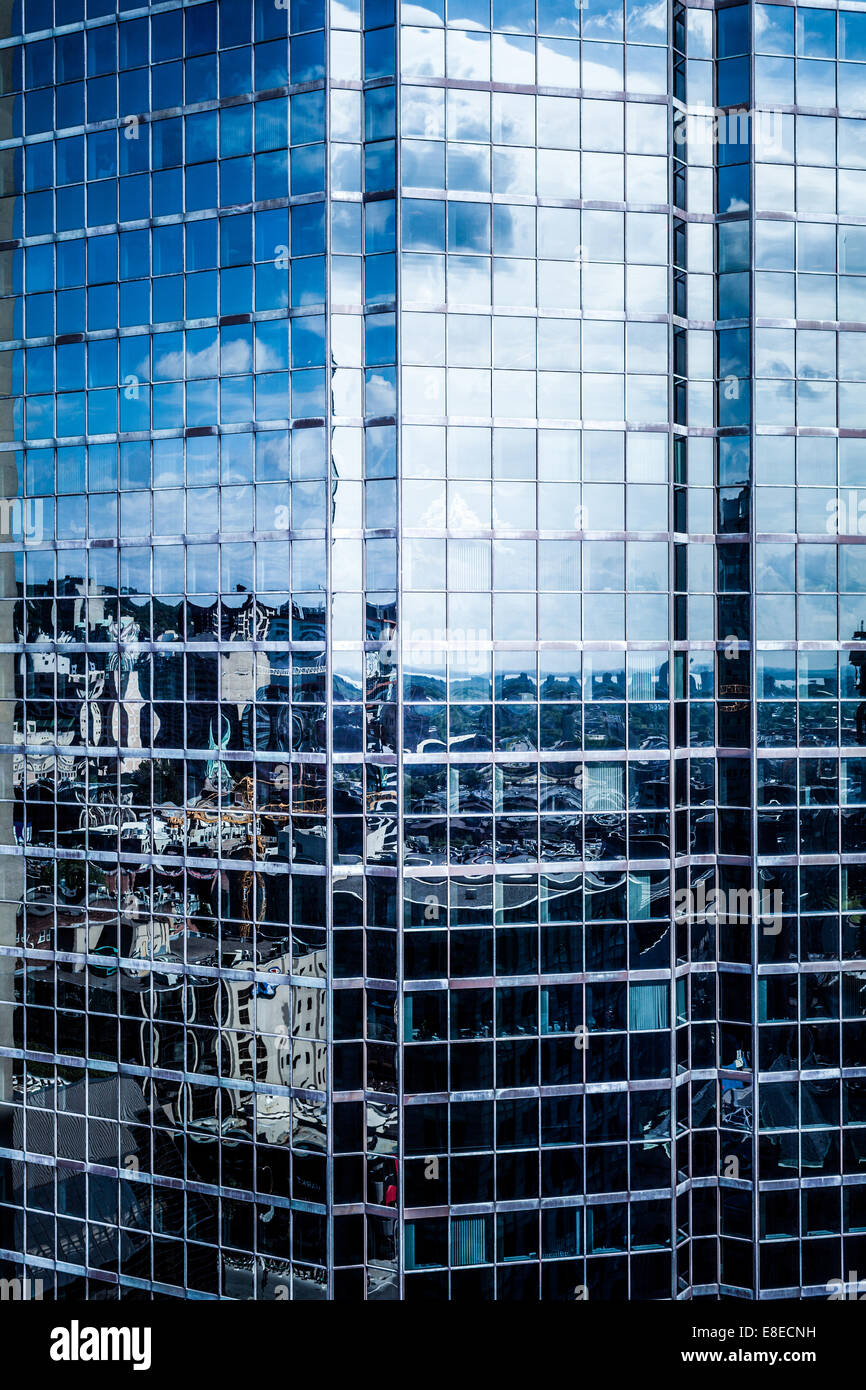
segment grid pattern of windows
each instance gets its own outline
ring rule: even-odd
[[[325,13],[321,4],[203,3],[148,12],[142,5],[30,0],[2,5],[2,301],[4,523],[2,777],[2,1244],[10,1265],[23,1257],[56,1297],[323,1297],[328,1293],[329,1105],[326,831],[328,454]]]
[[[857,489],[866,475],[863,367],[858,350],[866,316],[864,308],[864,127],[860,92],[866,57],[866,16],[853,11],[756,6],[754,34],[754,101],[774,111],[775,135],[756,150],[753,177],[753,404],[755,715],[754,835],[759,876],[779,894],[781,931],[759,938],[755,1010],[757,1099],[754,1115],[759,1190],[755,1197],[760,1289],[825,1289],[828,1279],[848,1279],[843,1260],[861,1257],[864,1226],[862,1071],[864,1060],[863,816],[860,781],[864,735],[862,612]]]
[[[188,0],[0,0],[0,1265],[66,1298],[593,1300],[816,1296],[866,1262],[866,358],[866,14],[843,6],[669,0]]]

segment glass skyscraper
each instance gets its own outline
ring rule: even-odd
[[[41,1279],[46,1299],[623,1300],[820,1297],[866,1261],[866,6],[658,0],[390,0],[0,0],[0,1277]]]

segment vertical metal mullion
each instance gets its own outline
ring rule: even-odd
[[[396,528],[396,628],[394,650],[397,675],[396,707],[397,739],[396,756],[397,848],[396,905],[397,1101],[397,1139],[398,1167],[396,1227],[398,1295],[404,1297],[405,1265],[402,1234],[404,1227],[404,1185],[405,1165],[403,1133],[404,1084],[403,1080],[404,1036],[403,1011],[404,971],[403,957],[404,829],[403,784],[404,747],[403,737],[402,616],[402,398],[401,333],[402,304],[401,287],[401,178],[402,158],[401,109],[401,21],[399,0],[395,0],[395,72],[394,83],[395,117],[395,370]],[[448,1274],[450,1294],[450,1268]]]
[[[325,614],[326,738],[325,797],[326,801],[325,914],[328,1007],[327,1044],[328,1079],[327,1086],[327,1150],[329,1158],[326,1176],[327,1277],[329,1299],[334,1299],[334,1178],[335,1151],[334,1140],[334,986],[333,897],[333,694],[332,597],[333,570],[332,499],[334,485],[332,452],[331,327],[331,185],[330,162],[331,30],[331,6],[325,5],[324,143],[325,287],[325,333],[326,393],[325,414],[327,477],[325,529],[326,533]],[[290,248],[295,251],[290,233]]]
[[[757,663],[756,649],[757,617],[756,583],[757,572],[754,473],[755,449],[754,382],[755,378],[755,227],[756,221],[754,119],[749,122],[750,145],[748,170],[750,191],[748,224],[749,232],[748,262],[749,296],[749,461],[749,496],[750,660],[749,716],[750,720],[751,862],[751,882],[756,888],[758,843],[757,828],[757,702],[756,697]],[[758,979],[760,924],[753,915],[751,938],[752,964],[751,973],[752,1047],[752,1184],[753,1296],[757,1300],[760,1296],[759,1259],[760,1219],[759,1215],[758,1074],[759,1060]],[[755,9],[749,6],[749,91],[751,112],[755,110],[755,44],[754,39]]]
[[[674,336],[675,281],[674,259],[674,165],[673,112],[675,32],[675,0],[667,6],[668,31],[667,160],[668,195],[668,353],[668,480],[668,654],[669,820],[669,902],[670,930],[669,955],[670,1037],[669,1041],[671,1114],[670,1221],[672,1259],[671,1264],[671,1297],[676,1301],[677,1293],[677,984],[677,949],[674,907],[676,884],[676,827],[677,823],[675,697],[675,565],[674,454],[676,403]]]

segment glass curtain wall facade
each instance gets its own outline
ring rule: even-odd
[[[54,1298],[585,1300],[816,1296],[866,1262],[866,475],[866,14],[855,7],[582,0],[208,0],[148,7],[116,0],[0,0],[0,1258],[3,1276],[39,1278]]]

